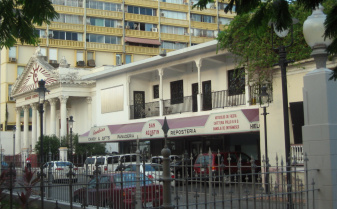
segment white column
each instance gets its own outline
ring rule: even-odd
[[[29,107],[30,107],[29,105],[25,105],[24,107],[23,105],[24,113],[24,131],[23,144],[23,148],[29,148],[29,146],[30,144],[28,140],[29,140]]]
[[[15,150],[16,152],[20,152],[22,147],[21,148],[22,143],[21,132],[21,123],[20,119],[21,117],[20,115],[21,111],[21,107],[17,107],[15,108],[16,112],[16,127],[15,142],[16,140],[15,146]]]
[[[195,61],[198,71],[198,93],[197,98],[198,108],[198,112],[201,112],[202,110],[202,96],[201,98],[202,93],[202,89],[201,76],[201,72],[202,60],[200,59]]]
[[[48,101],[50,105],[50,135],[56,135],[56,104],[57,100],[54,98],[50,99]]]
[[[164,71],[161,67],[159,70],[158,68],[159,80],[160,78],[159,89],[159,116],[163,116],[163,111],[164,107],[163,102],[163,80],[162,82]]]
[[[35,147],[37,139],[37,112],[38,104],[36,103],[34,103],[30,105],[32,109],[32,150],[35,154]]]
[[[87,125],[88,123],[87,127],[89,130],[92,126],[92,97],[88,97],[86,98],[87,104],[87,111],[88,115],[87,120]]]
[[[38,105],[37,109],[38,107],[37,115],[37,140],[39,140],[41,134],[39,133],[41,133],[41,129],[40,116],[40,111],[39,113],[40,109],[40,104],[38,104]]]
[[[69,97],[67,96],[61,96],[59,97],[60,101],[61,121],[61,129],[60,138],[63,137],[65,137],[67,134],[67,123],[66,119],[67,117],[67,113],[66,104]]]

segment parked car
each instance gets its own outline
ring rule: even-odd
[[[159,183],[163,183],[160,181],[160,177],[161,179],[163,174],[163,169],[162,165],[158,164],[149,163],[145,163],[145,170],[143,164],[140,165],[140,172],[141,174],[145,173],[145,177],[146,176],[150,179],[159,184]],[[137,166],[136,164],[128,164],[124,169],[124,171],[132,171],[136,172]],[[171,186],[174,186],[175,184],[174,175],[171,171],[171,178],[173,179],[171,182]]]
[[[192,161],[189,159],[182,159],[178,161],[174,161],[170,164],[171,172],[175,174],[176,179],[182,178],[186,178],[186,177],[190,178],[194,176],[193,159]]]
[[[123,154],[119,155],[115,155],[97,156],[93,156],[87,157],[84,163],[84,168],[88,167],[88,175],[92,177],[94,175],[95,175],[97,171],[99,175],[101,174],[113,172],[117,169],[120,163],[122,163],[125,165],[136,163],[136,158],[137,154]],[[98,169],[96,170],[96,164]],[[141,157],[140,155],[140,159],[141,161]]]
[[[50,179],[49,178],[49,168],[51,168],[52,174],[51,178],[52,182],[69,182],[70,169],[69,166],[72,165],[73,169],[72,181],[75,182],[79,181],[78,180],[76,172],[77,172],[78,168],[68,161],[52,161],[45,163],[43,166],[43,170],[45,177],[46,180]],[[40,175],[40,172],[38,171],[37,175]]]
[[[211,155],[209,153],[205,153],[199,154],[194,164],[194,171],[197,176],[201,176],[206,177],[210,175],[215,176],[223,174],[237,174],[238,170],[238,161],[241,157],[241,173],[245,174],[248,173],[252,173],[251,164],[251,158],[246,154],[242,152],[223,152],[219,153],[215,152],[212,152]],[[255,162],[256,166],[255,173],[260,172],[260,163],[257,159]],[[208,169],[211,168],[211,170]]]
[[[15,166],[14,168],[13,166],[11,171],[10,168],[8,164],[9,163],[7,163],[3,161],[1,163],[1,175],[4,175],[1,177],[5,180],[9,180],[12,174],[13,178],[12,180],[15,180],[16,178],[16,171]]]
[[[82,204],[83,205],[90,205],[114,208],[127,209],[134,208],[136,189],[137,185],[136,172],[114,172],[116,173],[104,174],[93,178],[89,181],[88,185],[75,191],[74,194],[74,201]],[[141,192],[142,202],[142,208],[147,207],[145,208],[160,207],[163,203],[163,186],[155,183],[146,176],[145,177],[141,176],[140,181]],[[97,179],[98,181],[99,195],[97,195]]]
[[[163,160],[163,156],[154,156],[152,157],[151,158],[151,162],[153,163],[162,164]],[[170,155],[170,163],[172,163],[174,161],[179,161],[181,160],[181,156],[177,155]]]

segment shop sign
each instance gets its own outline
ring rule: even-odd
[[[222,133],[241,132],[245,132],[259,129],[259,125],[258,121],[250,122],[240,109],[237,111],[225,112],[221,113],[211,114],[206,124],[205,131],[207,133]]]
[[[164,132],[163,132],[161,123],[160,123],[156,120],[151,120],[147,122],[144,125],[142,132],[142,138],[159,138],[164,137]]]
[[[95,127],[91,128],[88,138],[88,142],[93,142],[106,141],[110,141],[111,139],[110,135],[111,135],[109,128],[106,126],[102,126],[100,127]]]

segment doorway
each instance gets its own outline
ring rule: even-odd
[[[143,91],[134,91],[134,119],[145,118],[145,92]]]

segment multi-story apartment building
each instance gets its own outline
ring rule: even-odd
[[[71,67],[90,68],[98,66],[117,66],[130,63],[157,55],[165,50],[167,52],[213,40],[221,29],[233,18],[235,14],[226,14],[222,11],[226,4],[218,1],[208,5],[206,10],[192,9],[193,1],[183,0],[94,0],[52,0],[55,9],[59,14],[59,18],[52,21],[51,25],[36,26],[36,32],[40,39],[41,52],[45,60],[57,68],[62,57],[66,58]],[[1,55],[1,130],[11,130],[15,123],[15,104],[10,94],[14,81],[20,76],[34,51],[36,47],[18,44],[8,49],[2,49]],[[21,121],[23,124],[23,112],[21,112]],[[31,125],[31,116],[29,121]],[[32,111],[30,108],[30,116]]]

